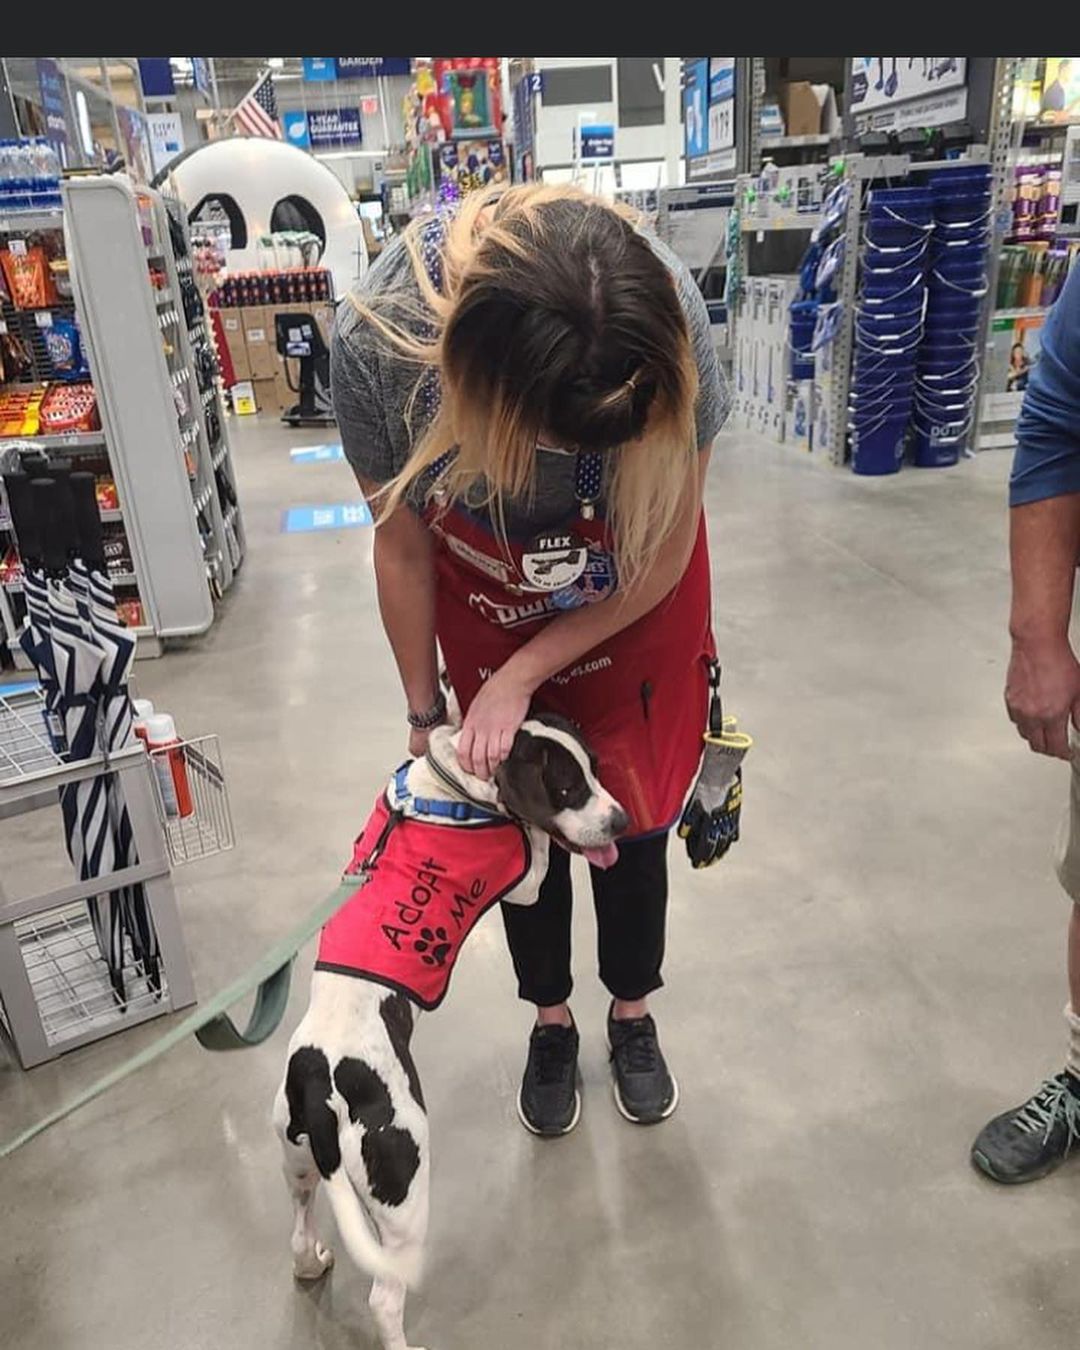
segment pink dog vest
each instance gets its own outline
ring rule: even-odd
[[[425,1010],[436,1008],[445,997],[453,967],[464,941],[483,914],[523,880],[531,866],[531,849],[525,831],[512,821],[502,819],[469,825],[399,816],[390,828],[383,848],[366,879],[322,929],[315,969],[363,977],[402,992]],[[362,877],[362,868],[392,817],[386,797],[380,797],[356,845],[346,876]]]

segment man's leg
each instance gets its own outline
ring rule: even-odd
[[[1069,806],[1059,834],[1055,854],[1056,871],[1062,886],[1072,901],[1068,930],[1067,966],[1070,1001],[1064,1012],[1069,1031],[1068,1051],[1064,1069],[1046,1080],[1027,1101],[988,1122],[974,1142],[971,1158],[977,1167],[993,1179],[1011,1185],[1041,1178],[1057,1168],[1069,1156],[1080,1135],[1080,764],[1073,758]]]
[[[648,1011],[647,996],[662,985],[661,968],[664,954],[668,887],[667,866],[667,834],[619,843],[619,861],[609,870],[590,869],[597,920],[599,971],[602,982],[612,995],[607,1027],[616,1101],[622,1114],[639,1125],[655,1123],[672,1115],[678,1101],[678,1088],[660,1050],[655,1023]]]
[[[564,1135],[575,1126],[580,1114],[580,1096],[577,1084],[578,1034],[567,1004],[572,988],[571,963],[572,896],[569,854],[552,844],[548,872],[540,888],[539,898],[531,907],[508,903],[501,905],[506,935],[518,981],[519,997],[536,1005],[536,1024],[531,1033],[527,1062],[518,1099],[518,1115],[529,1131],[546,1136]]]

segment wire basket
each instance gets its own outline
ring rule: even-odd
[[[114,991],[105,961],[101,957],[86,900],[32,914],[13,925],[45,1040],[50,1049],[59,1049],[76,1037],[82,1042],[117,1029],[122,1022],[130,1023],[168,1009],[167,986],[162,974],[160,988],[155,987],[140,963],[132,957],[130,941],[124,939],[123,994]],[[13,1031],[1,1003],[0,1018],[9,1034]]]
[[[172,863],[178,865],[209,857],[232,848],[235,842],[231,812],[218,738],[212,734],[151,750],[152,780],[164,837]]]

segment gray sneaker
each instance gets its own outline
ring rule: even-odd
[[[615,1019],[612,1015],[613,1001],[607,1018],[607,1035],[612,1069],[615,1101],[621,1114],[631,1122],[644,1125],[657,1123],[669,1117],[677,1107],[679,1096],[678,1085],[668,1069],[660,1048],[655,1023],[650,1015],[635,1019]]]
[[[578,1059],[579,1037],[576,1026],[536,1025],[531,1033],[528,1056],[517,1103],[519,1118],[528,1131],[540,1136],[553,1137],[564,1135],[575,1127],[580,1117],[581,1101],[578,1086]]]
[[[992,1179],[1003,1184],[1019,1184],[1044,1177],[1064,1163],[1080,1133],[1080,1081],[1067,1070],[1045,1081],[1032,1097],[1022,1104],[992,1119],[976,1138],[970,1154],[974,1165]]]

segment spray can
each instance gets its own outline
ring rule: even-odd
[[[165,809],[167,816],[185,818],[193,814],[194,808],[184,755],[173,718],[169,714],[159,713],[147,717],[145,724],[147,743]]]
[[[144,699],[134,699],[132,703],[133,711],[133,732],[146,746],[148,739],[146,724],[147,719],[154,715],[154,706],[151,700]]]

